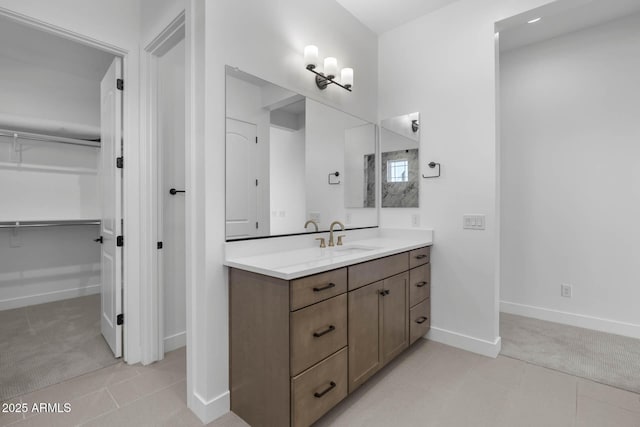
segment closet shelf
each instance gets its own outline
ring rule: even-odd
[[[100,142],[95,141],[91,141],[73,138],[69,138],[57,136],[26,132],[9,130],[5,129],[0,129],[0,136],[8,137],[19,140],[25,139],[27,140],[58,143],[99,148],[101,146]]]
[[[46,220],[36,221],[32,220],[26,221],[0,221],[0,229],[5,228],[11,228],[13,229],[31,227],[51,227],[68,226],[91,225],[100,225],[101,221],[98,219],[89,219],[87,220]]]

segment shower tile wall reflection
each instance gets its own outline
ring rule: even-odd
[[[403,150],[390,152],[383,152],[381,157],[382,161],[381,169],[382,177],[382,207],[419,207],[419,163],[418,149]]]
[[[420,167],[419,160],[419,113],[412,113],[384,120],[382,122],[380,138],[381,156],[381,208],[414,208],[419,206]]]

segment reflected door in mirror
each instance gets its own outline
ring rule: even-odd
[[[226,236],[236,238],[257,236],[259,229],[257,218],[257,202],[258,196],[256,176],[255,172],[257,160],[257,151],[256,142],[257,132],[256,125],[238,120],[227,118],[226,124]]]

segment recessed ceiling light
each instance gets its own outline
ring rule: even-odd
[[[538,22],[543,18],[539,17],[528,21],[528,24],[532,24]]]

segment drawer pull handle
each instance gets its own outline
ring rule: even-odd
[[[426,286],[428,283],[425,281],[423,281],[418,283],[417,282],[416,287],[420,288]]]
[[[423,316],[419,318],[416,321],[417,324],[421,324],[428,320],[428,318]]]
[[[316,398],[320,398],[323,397],[323,396],[334,388],[336,387],[336,383],[332,381],[331,380],[329,387],[328,387],[324,390],[320,392],[315,392],[314,395]]]
[[[425,254],[421,254],[414,257],[417,259],[423,259],[427,258],[427,255]]]
[[[385,296],[390,294],[390,290],[382,290],[378,293],[382,296]]]
[[[330,325],[328,328],[323,331],[319,332],[315,332],[314,331],[313,336],[317,338],[322,336],[335,330],[336,329],[334,325]]]
[[[313,288],[313,291],[316,292],[321,292],[335,287],[336,285],[333,283],[329,283],[329,284],[325,286],[320,288],[316,287]]]

